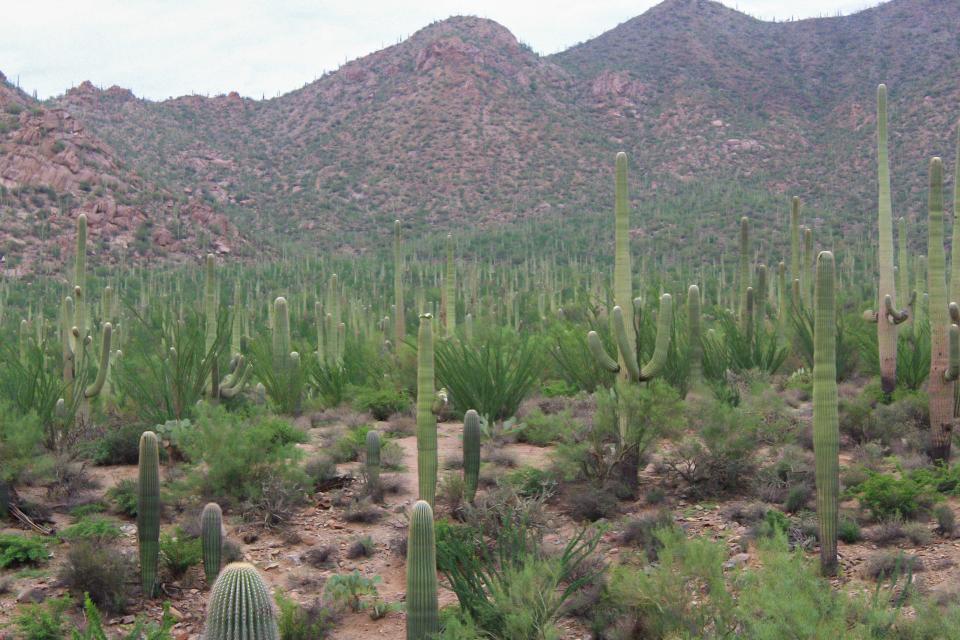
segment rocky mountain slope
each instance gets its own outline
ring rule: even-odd
[[[891,149],[898,216],[923,210],[926,159],[935,153],[952,159],[956,123],[960,116],[960,4],[953,0],[895,0],[851,16],[777,23],[762,22],[708,0],[669,0],[594,39],[547,58],[536,55],[498,23],[460,16],[429,25],[399,44],[351,62],[296,91],[265,102],[230,96],[187,96],[160,102],[145,101],[117,87],[102,90],[85,83],[42,105],[18,93],[27,114],[37,108],[83,130],[104,149],[86,182],[121,203],[107,185],[120,184],[128,201],[135,192],[143,212],[199,207],[204,215],[226,215],[250,238],[287,238],[360,252],[386,236],[390,220],[400,216],[416,231],[490,227],[515,221],[605,214],[610,208],[612,154],[621,148],[632,154],[634,193],[639,199],[663,198],[716,184],[784,196],[797,193],[818,208],[838,212],[830,220],[850,232],[871,232],[875,197],[874,104],[876,83],[887,82],[891,93]],[[20,160],[3,157],[5,187],[21,186]],[[74,206],[89,206],[94,197],[81,189],[77,171],[72,171]],[[749,211],[769,223],[783,220],[783,211]],[[59,195],[63,189],[54,173],[40,181]],[[713,211],[714,225],[743,211]],[[689,229],[699,222],[680,213],[675,225]],[[30,153],[42,154],[40,140],[33,140]]]

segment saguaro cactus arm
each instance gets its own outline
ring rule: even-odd
[[[106,380],[109,369],[111,344],[112,328],[111,323],[107,322],[103,327],[100,361],[97,376],[93,383],[84,390],[84,397],[89,399],[98,395],[102,390]]]
[[[626,329],[623,309],[616,305],[613,310],[613,321],[615,336],[620,357],[624,363],[630,379],[634,381],[646,381],[657,375],[666,362],[671,338],[672,318],[672,296],[664,293],[660,300],[660,311],[657,322],[657,331],[653,353],[648,363],[640,367],[637,360],[636,350],[631,343]],[[588,346],[600,365],[612,372],[619,372],[621,368],[617,361],[607,354],[598,335],[592,330],[588,335]]]

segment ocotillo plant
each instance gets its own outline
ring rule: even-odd
[[[407,605],[406,636],[407,640],[430,640],[440,631],[438,609],[438,587],[436,571],[436,553],[434,523],[432,509],[428,503],[422,500],[413,506],[410,522],[407,549],[407,584],[406,601]]]
[[[892,393],[896,384],[897,336],[897,325],[905,321],[909,314],[905,311],[898,311],[895,305],[897,300],[893,269],[893,245],[891,192],[888,153],[887,120],[886,100],[887,96],[886,86],[882,84],[878,86],[877,99],[878,113],[877,117],[878,171],[878,215],[879,235],[878,258],[879,268],[878,311],[864,315],[877,323],[881,384],[884,393]]]
[[[432,505],[435,498],[437,475],[437,424],[433,409],[436,394],[434,370],[435,366],[432,323],[434,319],[430,313],[423,313],[419,318],[417,369],[417,398],[416,403],[418,486],[420,499]]]
[[[280,636],[277,625],[275,612],[268,588],[254,566],[248,563],[238,562],[225,567],[213,586],[208,605],[204,640],[279,640]]]
[[[219,573],[221,565],[222,541],[222,512],[220,506],[215,503],[208,503],[202,511],[200,521],[202,548],[204,570],[206,579],[209,585],[213,584]]]
[[[957,356],[960,345],[957,326],[951,323],[950,315],[960,322],[960,312],[947,299],[943,227],[942,160],[936,156],[930,162],[929,173],[928,270],[929,304],[931,352],[930,372],[927,389],[931,427],[929,453],[933,461],[948,465],[950,458],[951,441],[953,434],[954,385],[960,371],[960,361]]]
[[[367,482],[367,490],[371,496],[379,497],[380,493],[381,449],[380,434],[375,430],[372,430],[367,433],[366,440],[366,449],[365,470]]]
[[[836,321],[834,279],[835,266],[833,254],[824,250],[817,258],[814,317],[813,422],[816,496],[821,552],[821,570],[828,575],[834,575],[837,565],[837,537],[839,482],[839,438],[838,401],[836,377]]]
[[[472,502],[475,496],[478,485],[480,462],[481,436],[481,428],[479,414],[472,409],[467,411],[464,417],[463,440],[463,463],[464,485],[464,497],[468,502]]]
[[[140,438],[139,453],[137,532],[139,551],[141,586],[146,597],[152,597],[156,586],[159,549],[160,517],[160,506],[159,449],[157,436],[152,431],[145,431]]]
[[[627,158],[625,153],[619,152],[616,158],[615,193],[615,247],[613,324],[618,347],[619,357],[616,361],[607,354],[597,333],[593,331],[588,333],[588,345],[601,366],[619,374],[621,383],[627,384],[648,380],[658,374],[665,364],[671,338],[672,316],[672,297],[665,293],[661,297],[654,351],[649,362],[642,366],[638,363],[636,338],[639,324],[640,299],[632,300],[632,274],[629,241],[630,222],[627,177]],[[629,417],[624,409],[618,412],[618,428],[620,440],[621,474],[624,485],[632,491],[636,490],[639,461],[638,453],[628,440]]]

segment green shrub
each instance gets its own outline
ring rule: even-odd
[[[335,574],[328,579],[324,588],[324,600],[330,602],[334,609],[348,608],[351,612],[358,612],[364,610],[377,595],[378,591],[376,586],[381,580],[378,575],[371,578],[362,575],[356,569],[350,574]]]
[[[862,539],[861,531],[858,523],[853,518],[841,518],[838,525],[837,535],[839,540],[845,543],[850,544],[858,542]]]
[[[510,471],[501,478],[500,482],[512,487],[522,496],[536,496],[543,495],[550,496],[556,491],[557,481],[546,471],[527,465]]]
[[[518,441],[540,446],[548,446],[564,439],[577,431],[579,425],[574,421],[569,411],[565,411],[555,414],[544,414],[541,410],[537,409],[524,417],[522,422],[518,425],[514,432]]]
[[[361,425],[349,429],[346,433],[335,441],[330,451],[330,455],[336,464],[360,460],[361,453],[365,451],[367,433],[374,428],[369,425]]]
[[[172,534],[168,532],[162,533],[160,539],[160,555],[163,563],[174,579],[182,577],[188,569],[200,563],[203,556],[201,539],[187,535],[181,527],[177,527]]]
[[[111,614],[122,612],[126,607],[129,592],[128,579],[132,572],[130,563],[122,554],[112,546],[87,540],[83,540],[73,544],[67,554],[66,562],[61,568],[60,577],[63,583],[79,600],[87,593],[97,607]]]
[[[278,624],[281,640],[322,640],[330,635],[335,627],[337,617],[334,611],[317,600],[312,605],[304,607],[278,590],[275,596],[278,608]]]
[[[48,553],[45,541],[39,537],[14,534],[0,534],[0,568],[6,568],[38,564],[48,559]]]
[[[937,529],[940,534],[946,536],[952,536],[956,528],[956,518],[954,513],[950,506],[945,504],[940,504],[934,509],[934,513],[937,523]]]
[[[65,636],[64,627],[66,621],[64,615],[71,605],[70,597],[52,599],[42,604],[29,604],[22,606],[14,620],[23,640],[63,640]]]
[[[931,505],[931,497],[925,488],[909,477],[899,478],[886,474],[873,473],[868,479],[852,491],[859,499],[862,507],[869,510],[872,516],[879,520],[895,517],[910,519],[914,518]]]
[[[355,398],[354,405],[357,410],[369,412],[377,420],[387,420],[391,415],[409,410],[411,403],[410,399],[405,392],[391,388],[373,389],[368,388],[359,390]]]
[[[172,636],[171,631],[176,621],[170,611],[170,603],[166,601],[163,605],[163,611],[159,625],[155,623],[146,623],[143,618],[137,618],[134,627],[122,636],[123,640],[171,640]],[[85,629],[81,632],[74,630],[71,636],[71,640],[107,640],[108,636],[104,630],[101,616],[97,608],[88,595],[84,596],[84,612],[87,624]]]
[[[91,456],[95,465],[128,465],[137,464],[139,452],[139,439],[143,432],[150,428],[146,425],[125,421],[118,425],[111,425],[102,432],[93,443],[93,448]]]
[[[113,502],[116,513],[117,512],[132,518],[137,516],[138,498],[137,481],[132,479],[123,479],[106,492],[106,497]]]
[[[79,505],[70,509],[70,515],[73,517],[78,519],[97,514],[102,513],[107,510],[105,506],[102,502],[92,502],[87,504]]]
[[[69,541],[90,540],[96,542],[105,542],[117,539],[121,536],[121,530],[114,521],[102,516],[88,516],[82,518],[76,523],[63,530],[59,536],[64,540]]]
[[[22,474],[32,466],[44,437],[44,431],[39,420],[35,414],[29,414],[25,416],[17,416],[13,407],[0,400],[0,483],[16,484]]]

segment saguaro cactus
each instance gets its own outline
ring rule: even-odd
[[[472,502],[475,496],[478,485],[480,462],[481,436],[480,418],[478,413],[472,409],[467,411],[464,418],[463,439],[463,452],[464,496],[468,502]]]
[[[379,433],[375,430],[372,430],[367,433],[366,440],[366,451],[365,470],[367,478],[367,488],[369,493],[373,496],[377,497],[380,493],[380,486],[379,482],[381,467],[381,442]]]
[[[141,436],[139,446],[138,505],[137,522],[137,531],[139,551],[141,586],[146,597],[153,597],[157,578],[157,570],[159,551],[160,517],[160,506],[159,448],[157,436],[151,431],[146,431]]]
[[[931,361],[927,392],[929,400],[930,423],[931,427],[929,453],[934,462],[949,464],[953,430],[954,386],[960,368],[958,326],[951,323],[951,314],[955,321],[960,321],[960,312],[955,304],[948,302],[945,275],[945,259],[943,229],[942,161],[937,156],[930,161],[929,173],[928,272]]]
[[[689,390],[697,395],[703,387],[703,347],[701,339],[701,300],[699,287],[695,285],[689,285],[687,297],[687,307],[689,378]]]
[[[208,605],[206,626],[204,636],[204,640],[279,640],[280,636],[277,625],[275,612],[268,588],[254,566],[247,563],[238,562],[231,564],[224,568],[213,587]]]
[[[909,279],[909,266],[907,228],[905,218],[899,217],[897,223],[898,257],[898,267],[896,271],[897,279],[897,285],[900,296],[906,296],[910,290]],[[910,324],[910,317],[905,323]]]
[[[791,264],[791,272],[790,274],[791,282],[800,279],[801,269],[801,264],[800,229],[799,225],[800,213],[800,197],[794,196],[791,201],[790,224]],[[798,296],[792,299],[792,304],[797,307],[802,303]]]
[[[636,336],[639,328],[640,298],[631,300],[632,292],[631,263],[629,245],[629,207],[627,181],[627,156],[621,152],[616,156],[615,199],[615,247],[613,324],[619,353],[618,360],[614,360],[606,352],[598,335],[594,331],[588,332],[588,345],[601,366],[620,375],[621,384],[649,380],[660,372],[665,363],[671,338],[672,318],[672,297],[665,293],[661,297],[654,352],[646,365],[641,366],[638,361]],[[634,492],[638,482],[637,478],[639,459],[637,450],[628,440],[629,417],[623,408],[618,413],[618,427],[620,439],[621,479],[627,489]]]
[[[751,285],[750,252],[749,218],[743,215],[740,220],[739,253],[738,284],[738,312],[742,324],[745,320],[747,301],[747,290]]]
[[[444,276],[445,295],[444,298],[444,316],[445,338],[451,338],[455,337],[456,322],[456,270],[454,256],[454,245],[452,235],[448,233],[446,241],[446,270]]]
[[[836,345],[835,278],[835,264],[833,254],[825,250],[818,255],[817,262],[814,319],[813,421],[816,497],[821,549],[821,570],[828,575],[834,574],[837,566],[837,540],[839,477],[839,440],[838,399],[836,377]]]
[[[205,576],[208,584],[212,585],[219,574],[221,562],[223,526],[222,521],[222,511],[219,505],[211,502],[205,505],[200,517],[202,551]]]
[[[400,220],[395,220],[394,225],[394,291],[395,305],[394,320],[395,324],[394,333],[394,338],[395,348],[399,349],[401,344],[406,336],[406,325],[404,305],[403,278],[403,260],[401,226]]]
[[[428,640],[440,632],[438,609],[438,587],[436,571],[436,553],[434,525],[432,507],[422,499],[413,506],[410,522],[407,549],[407,586],[406,599],[407,607],[406,636],[407,640]]]
[[[437,422],[433,410],[435,397],[434,352],[432,323],[434,319],[430,313],[424,313],[419,316],[417,368],[417,400],[416,404],[418,485],[420,499],[432,505],[435,499],[437,476]]]
[[[886,86],[882,84],[877,87],[878,185],[878,214],[879,236],[878,258],[879,264],[879,283],[878,296],[880,307],[876,313],[866,314],[869,318],[877,322],[879,358],[880,362],[881,386],[884,392],[892,394],[896,383],[897,335],[896,325],[905,321],[909,314],[905,311],[896,311],[896,291],[893,267],[893,244],[891,192],[888,153],[887,118],[886,100],[887,96]]]

